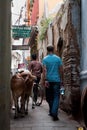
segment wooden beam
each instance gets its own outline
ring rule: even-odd
[[[12,45],[12,50],[29,50],[29,45]]]

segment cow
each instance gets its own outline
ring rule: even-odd
[[[25,113],[28,114],[28,106],[29,100],[29,96],[32,96],[33,94],[33,86],[35,79],[36,81],[36,76],[32,75],[30,71],[29,74],[26,72],[24,72],[21,74],[22,76],[25,80],[26,87],[25,92],[25,98],[24,96],[25,100]],[[32,102],[33,104],[33,100],[32,98]]]
[[[32,72],[21,72],[23,73],[18,73],[12,76],[11,81],[11,88],[13,97],[15,104],[15,114],[14,118],[18,118],[19,112],[20,112],[22,117],[24,117],[26,112],[27,114],[28,112],[28,108],[29,96],[31,95],[31,91],[33,86],[33,81],[37,78],[35,76],[30,73]],[[20,105],[21,103],[20,107],[21,106],[19,109],[18,100],[20,96],[21,98],[21,102]]]

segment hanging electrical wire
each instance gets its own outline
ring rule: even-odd
[[[22,18],[22,14],[23,10],[24,7],[22,6],[20,10],[20,13],[18,18],[15,23],[16,25],[18,22],[18,26],[20,23],[20,19]]]
[[[21,14],[12,13],[12,15],[16,15],[19,16]]]

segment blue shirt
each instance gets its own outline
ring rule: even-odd
[[[46,65],[46,72],[47,70],[46,75],[46,79],[50,82],[60,82],[60,77],[59,68],[62,64],[62,62],[61,58],[54,54],[50,54],[48,55],[45,57],[44,57],[42,62],[45,67]]]

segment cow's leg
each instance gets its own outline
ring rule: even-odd
[[[35,107],[34,98],[33,87],[32,88],[31,94],[32,100],[32,109],[36,108]]]
[[[29,96],[27,96],[26,101],[26,105],[25,114],[28,114],[28,106],[29,100]]]
[[[21,97],[21,117],[24,117],[25,115],[25,100],[23,94]]]
[[[38,89],[38,85],[35,83],[32,89],[32,109],[34,109],[37,101]]]
[[[18,118],[18,109],[17,111],[18,107],[18,100],[16,96],[13,96],[15,105],[15,116],[14,117],[15,119]]]
[[[11,91],[11,109],[14,110],[15,110],[15,105],[12,93]]]
[[[36,104],[38,106],[40,106],[42,103],[44,96],[43,88],[40,86],[38,86],[38,95],[36,95],[40,98],[39,99]]]
[[[34,93],[33,99],[35,103],[35,105],[36,105],[38,94],[38,84],[34,84],[33,89],[33,95]]]

